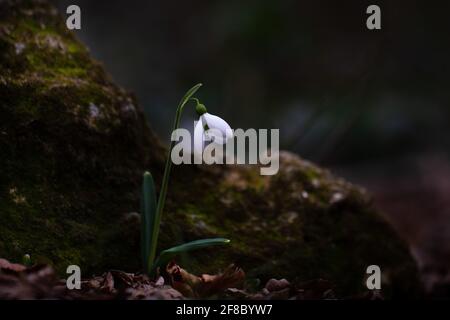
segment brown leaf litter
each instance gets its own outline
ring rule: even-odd
[[[81,281],[81,290],[69,290],[66,285],[66,280],[59,278],[52,267],[45,265],[37,265],[30,267],[12,263],[4,259],[0,259],[0,299],[18,299],[22,300],[39,299],[88,300],[109,300],[113,299],[132,300],[166,300],[218,298],[223,299],[252,300],[298,300],[337,299],[331,282],[321,279],[313,280],[294,285],[285,279],[270,279],[262,289],[252,289],[242,269],[233,265],[228,266],[223,272],[214,275],[204,274],[199,276],[191,274],[174,262],[170,262],[164,270],[154,280],[145,275],[137,273],[128,273],[116,270],[109,271],[100,276],[96,276]],[[379,292],[368,292],[352,299],[378,299],[382,298]]]

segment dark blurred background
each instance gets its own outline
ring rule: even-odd
[[[409,243],[422,268],[428,285],[450,281],[450,126],[449,58],[450,54],[448,4],[425,1],[267,1],[259,0],[157,1],[119,0],[115,1],[61,0],[56,2],[64,15],[67,5],[78,4],[82,11],[82,30],[76,32],[99,61],[103,62],[116,81],[135,94],[146,113],[150,124],[163,140],[168,140],[176,105],[186,89],[198,82],[204,83],[200,96],[211,112],[226,118],[233,128],[280,128],[281,147],[324,166],[371,191],[378,206]],[[369,4],[378,4],[382,11],[382,30],[371,31],[366,28],[366,9]],[[190,126],[194,115],[185,111],[184,124]]]

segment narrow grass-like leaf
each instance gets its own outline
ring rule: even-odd
[[[208,247],[222,245],[226,245],[230,243],[230,239],[220,238],[213,238],[211,239],[206,239],[198,240],[190,242],[177,246],[171,248],[163,251],[161,253],[153,266],[152,270],[154,270],[158,267],[164,266],[174,257],[179,254],[186,252],[200,249]]]
[[[186,92],[186,93],[183,97],[180,102],[180,106],[184,107],[184,103],[185,105],[189,99],[195,94],[202,85],[201,83],[198,83]]]
[[[153,231],[156,218],[156,208],[157,204],[156,199],[156,193],[154,183],[152,176],[149,172],[145,172],[143,176],[141,207],[141,247],[143,264],[144,272],[148,273],[152,270],[150,270],[152,262],[149,258],[150,254],[151,243],[156,240],[152,238]]]

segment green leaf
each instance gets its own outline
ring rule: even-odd
[[[202,83],[199,83],[197,84],[187,91],[181,100],[179,105],[182,106],[184,106],[187,102],[198,90],[202,85]]]
[[[172,258],[181,253],[182,253],[212,246],[224,245],[228,245],[231,241],[229,239],[221,238],[214,238],[210,239],[206,239],[198,240],[190,242],[162,251],[160,255],[153,266],[152,271],[159,267],[166,265]]]
[[[149,274],[152,263],[149,258],[150,254],[150,249],[152,245],[152,241],[156,241],[156,239],[152,239],[153,230],[156,218],[156,208],[157,204],[156,199],[156,193],[154,183],[152,176],[149,172],[145,172],[143,176],[141,207],[141,246],[143,265],[144,271]]]

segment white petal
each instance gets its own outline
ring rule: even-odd
[[[202,156],[204,147],[204,125],[201,123],[204,122],[200,119],[195,126],[194,131],[194,145],[193,149],[195,154]]]
[[[206,113],[202,115],[202,119],[204,119],[208,128],[213,129],[219,130],[222,134],[224,136],[220,137],[215,137],[214,142],[218,143],[226,144],[227,140],[233,137],[233,131],[227,122],[221,118],[217,116],[207,113]]]

